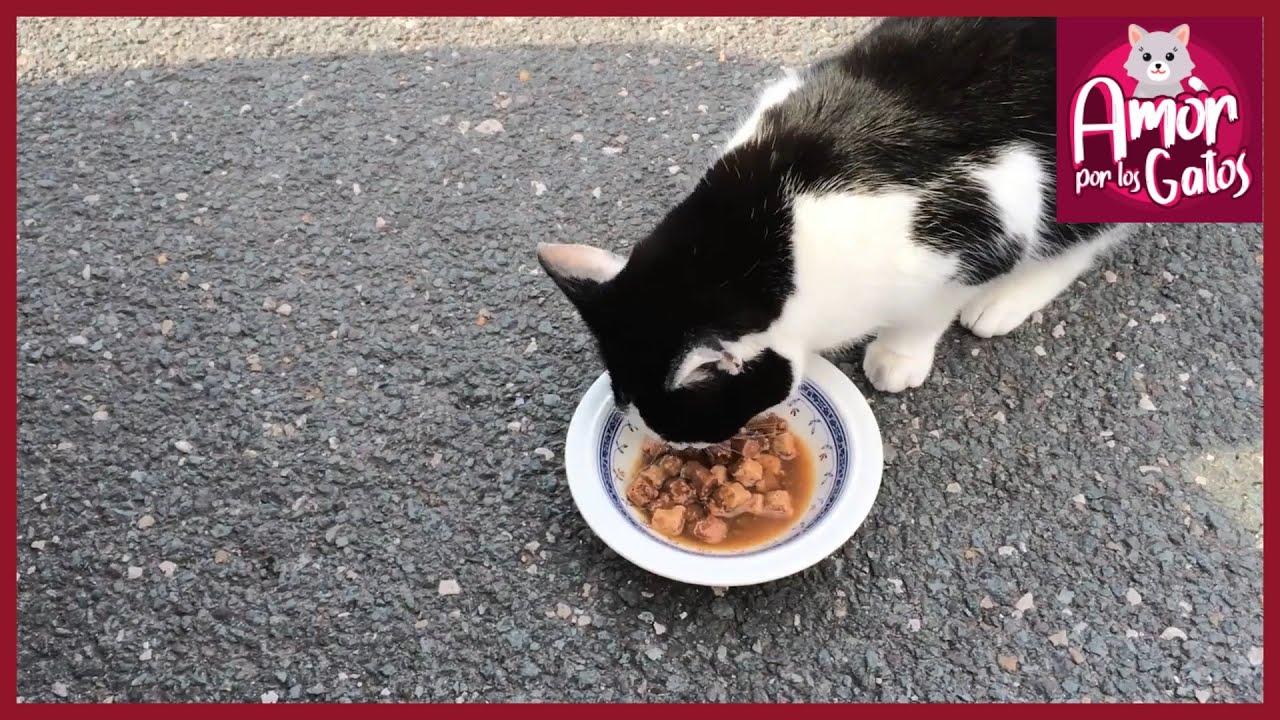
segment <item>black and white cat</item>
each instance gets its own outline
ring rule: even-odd
[[[884,20],[846,53],[786,76],[764,91],[753,113],[695,187],[626,258],[586,245],[543,244],[537,257],[593,332],[619,406],[633,405],[650,429],[669,442],[720,442],[796,390],[810,354],[847,347],[870,336],[862,368],[880,391],[897,392],[922,385],[931,370],[937,342],[955,318],[981,338],[1008,334],[1070,285],[1120,233],[1116,226],[1059,224],[1055,220],[1055,20],[1049,19],[904,18]]]

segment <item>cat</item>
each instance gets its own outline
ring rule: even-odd
[[[537,259],[592,331],[619,408],[633,407],[649,430],[668,442],[697,444],[721,442],[797,390],[811,354],[845,349],[874,336],[865,349],[863,370],[874,388],[891,394],[920,386],[931,371],[937,342],[956,318],[980,338],[1008,334],[1069,286],[1121,233],[1116,225],[1059,224],[1055,220],[1055,20],[1047,19],[900,18],[883,20],[849,50],[799,71],[790,71],[762,92],[755,110],[694,187],[625,258],[603,248],[575,244],[539,244]]]
[[[1192,61],[1188,48],[1190,33],[1189,25],[1183,23],[1169,32],[1148,32],[1136,24],[1130,24],[1128,30],[1128,37],[1131,49],[1124,67],[1129,76],[1138,83],[1133,94],[1135,98],[1175,97],[1184,91],[1182,84],[1184,80],[1195,90],[1207,91],[1207,86],[1191,74],[1196,64]]]

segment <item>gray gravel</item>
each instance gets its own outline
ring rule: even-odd
[[[576,400],[601,369],[581,324],[532,260],[536,241],[597,241],[624,251],[685,190],[767,77],[850,39],[862,20],[22,20],[19,24],[19,339],[18,694],[27,701],[658,700],[1262,700],[1261,359],[1261,227],[1152,226],[1015,336],[986,342],[954,330],[927,387],[897,398],[871,393],[889,453],[882,494],[866,525],[840,552],[799,577],[721,594],[648,576],[604,548],[575,513],[561,470],[564,431]],[[856,353],[844,367],[864,389]]]

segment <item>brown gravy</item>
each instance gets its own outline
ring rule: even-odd
[[[747,513],[722,518],[729,528],[723,540],[715,543],[705,542],[694,534],[692,522],[686,523],[683,532],[674,537],[661,533],[665,538],[694,549],[715,552],[738,551],[766,544],[784,533],[804,516],[814,493],[815,484],[815,470],[813,454],[808,446],[799,436],[793,435],[796,451],[792,459],[783,459],[780,472],[776,475],[778,488],[790,494],[792,512],[787,517],[772,517]],[[639,474],[653,463],[652,459],[641,455],[629,475],[632,484],[639,481]],[[652,524],[653,515],[650,509],[628,502],[648,525]]]

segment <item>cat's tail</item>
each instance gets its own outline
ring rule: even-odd
[[[1209,90],[1208,86],[1201,80],[1198,77],[1192,76],[1187,79],[1188,85],[1194,90],[1198,92],[1208,92]]]

